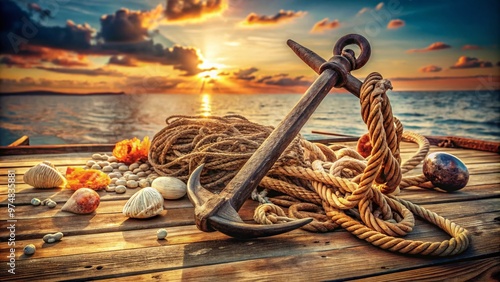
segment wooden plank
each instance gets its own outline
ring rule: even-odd
[[[410,279],[413,281],[431,282],[438,281],[498,281],[500,270],[500,258],[498,254],[491,257],[482,259],[459,261],[459,262],[443,264],[404,271],[400,271],[382,275],[371,275],[365,278],[353,280],[351,281],[361,282],[365,282],[377,280],[380,281],[405,282]]]
[[[307,232],[297,231],[273,237],[243,241],[232,239],[196,242],[185,244],[160,246],[122,250],[39,258],[35,256],[30,258],[24,257],[16,261],[16,268],[24,270],[13,278],[23,280],[33,277],[37,279],[97,279],[122,277],[136,280],[137,276],[127,277],[131,275],[143,275],[149,278],[157,277],[161,280],[170,280],[180,270],[182,279],[197,280],[236,280],[243,279],[318,280],[337,279],[342,280],[374,273],[374,267],[378,270],[383,266],[396,272],[444,263],[453,263],[465,259],[479,258],[498,253],[499,247],[495,242],[500,235],[500,228],[494,223],[492,214],[484,214],[483,222],[473,221],[475,226],[469,226],[474,237],[473,243],[465,253],[456,256],[440,258],[400,255],[376,248],[363,241],[356,239],[346,232],[336,232],[325,234],[311,234]],[[471,217],[457,218],[459,224],[471,222]],[[429,233],[423,240],[440,239]],[[484,228],[489,228],[490,232],[483,232]],[[134,237],[128,240],[138,240]],[[375,258],[371,260],[366,257]]]
[[[18,146],[25,145],[23,146],[29,145],[29,136],[25,135],[8,145],[8,147]]]
[[[10,146],[0,146],[0,156],[24,155],[45,154],[61,154],[77,152],[85,152],[108,151],[113,151],[115,144],[62,144],[60,145],[24,145],[12,147]]]

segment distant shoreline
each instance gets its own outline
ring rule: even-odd
[[[100,92],[78,93],[58,92],[52,91],[36,90],[34,91],[30,91],[10,92],[0,92],[1,97],[2,96],[6,95],[4,96],[11,95],[9,96],[20,95],[20,96],[25,95],[70,95],[74,96],[79,95],[85,96],[94,95],[123,95],[127,93],[123,92],[124,91],[118,92]]]

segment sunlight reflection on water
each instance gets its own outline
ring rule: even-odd
[[[0,135],[1,145],[7,145],[23,135],[30,136],[32,144],[95,143],[112,143],[134,137],[152,136],[165,126],[165,118],[174,115],[242,115],[254,122],[266,125],[276,126],[288,113],[302,96],[295,94],[271,94],[261,95],[239,94],[163,95],[158,94],[136,95],[62,96],[38,95],[10,96],[0,96]],[[461,92],[389,93],[394,114],[400,119],[407,130],[412,130],[425,135],[450,135],[471,137],[490,140],[500,140],[500,92]],[[351,94],[327,95],[300,133],[310,139],[324,138],[326,136],[311,134],[312,130],[328,131],[343,134],[358,136],[367,131],[360,115],[359,100]]]

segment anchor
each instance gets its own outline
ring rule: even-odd
[[[200,178],[204,165],[202,164],[193,171],[189,178],[187,193],[195,208],[195,221],[198,228],[203,231],[208,232],[219,231],[229,236],[239,238],[251,238],[278,235],[299,228],[311,222],[312,218],[299,219],[274,225],[245,224],[237,212],[241,207],[281,155],[296,136],[318,106],[333,87],[344,88],[359,98],[361,81],[351,75],[350,71],[363,67],[367,62],[371,54],[371,48],[368,42],[363,36],[355,34],[349,34],[339,39],[333,49],[333,56],[328,62],[312,51],[292,40],[287,40],[287,45],[309,66],[320,75],[308,89],[299,101],[294,107],[253,154],[235,176],[219,194],[213,193],[201,186]],[[353,50],[344,48],[352,43],[360,47],[360,55],[356,58]]]

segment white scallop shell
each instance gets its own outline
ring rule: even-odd
[[[24,182],[36,188],[47,188],[62,187],[66,186],[67,181],[63,175],[49,162],[46,161],[33,167],[26,172],[23,177]]]
[[[171,200],[180,199],[186,194],[187,190],[187,185],[182,181],[173,177],[169,177],[164,176],[154,179],[151,186],[160,192],[164,199]]]
[[[155,216],[162,212],[163,208],[164,200],[161,194],[155,189],[150,187],[146,187],[138,191],[132,195],[123,208],[123,214],[128,217],[133,218],[147,218]]]

